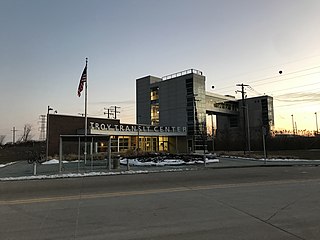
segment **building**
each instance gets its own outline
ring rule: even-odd
[[[138,124],[161,125],[179,125],[187,128],[188,144],[188,149],[192,151],[200,150],[204,150],[204,139],[206,136],[206,126],[205,89],[205,78],[200,71],[191,69],[187,71],[174,74],[159,78],[151,76],[144,77],[136,80],[136,120]]]
[[[110,147],[110,152],[123,153],[129,151],[133,151],[142,150],[148,152],[169,152],[174,153],[185,152],[186,146],[186,128],[179,126],[166,126],[139,124],[131,124],[121,123],[119,119],[112,119],[88,117],[87,135],[84,134],[85,118],[82,116],[75,116],[55,114],[48,114],[48,153],[50,156],[59,155],[61,151],[65,154],[82,154],[85,152],[90,155],[102,152],[107,152]],[[86,148],[84,143],[87,142],[87,150]]]
[[[236,114],[217,114],[216,117],[217,124],[216,125],[216,141],[218,144],[226,146],[225,150],[235,150],[244,149],[249,150],[256,149],[260,149],[262,145],[262,134],[270,135],[272,129],[274,124],[273,98],[269,96],[262,96],[258,97],[248,98],[244,100],[244,108],[241,100],[234,100],[234,105]]]
[[[197,152],[209,149],[213,150],[214,144],[214,138],[221,142],[229,144],[231,146],[233,142],[238,146],[241,141],[243,148],[250,148],[250,142],[261,138],[263,126],[269,132],[274,124],[273,101],[272,97],[268,96],[264,96],[239,100],[234,97],[221,95],[210,92],[206,92],[205,85],[205,77],[202,72],[194,69],[184,71],[172,74],[161,78],[152,76],[143,77],[136,80],[136,120],[138,124],[161,125],[179,125],[187,128],[187,151]],[[208,144],[208,135],[215,136],[211,138],[211,144]]]
[[[59,154],[62,148],[65,153],[85,152],[83,142],[90,142],[88,153],[106,152],[108,148],[113,152],[121,152],[141,150],[148,152],[160,152],[183,153],[213,151],[216,146],[221,149],[249,149],[253,146],[255,141],[261,142],[261,138],[264,131],[268,134],[274,124],[273,109],[273,99],[269,96],[263,96],[238,100],[232,96],[221,95],[205,91],[205,77],[201,71],[191,69],[162,77],[148,76],[136,79],[136,124],[129,124],[121,123],[119,119],[94,118],[88,117],[87,135],[84,134],[84,126],[85,120],[83,116],[70,116],[54,114],[48,114],[48,136],[49,155]]]

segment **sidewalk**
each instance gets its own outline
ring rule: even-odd
[[[116,169],[109,170],[106,164],[106,161],[92,162],[88,161],[87,166],[83,163],[71,162],[63,165],[63,170],[59,173],[59,164],[37,164],[36,171],[36,175],[34,175],[34,168],[33,164],[28,164],[27,161],[20,161],[13,164],[0,168],[0,181],[9,180],[39,179],[50,178],[84,177],[87,176],[101,176],[110,175],[127,174],[150,173],[168,171],[188,171],[204,169],[204,164],[169,166],[155,167],[157,166],[147,167],[130,166],[128,172],[127,165],[121,165]],[[268,161],[253,159],[234,157],[219,157],[219,163],[214,163],[206,164],[206,168],[236,168],[259,167],[286,166],[300,166],[304,165],[313,166],[320,166],[320,160],[300,160],[268,159]]]

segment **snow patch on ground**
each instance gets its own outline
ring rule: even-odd
[[[15,164],[17,162],[9,162],[11,163],[4,164],[0,164],[0,168],[1,168],[11,165]]]
[[[313,160],[301,159],[283,158],[270,158],[264,159],[266,158],[259,158],[261,159],[246,157],[236,156],[222,155],[221,157],[227,158],[238,159],[250,160],[261,161],[267,161],[273,162],[271,161],[284,162],[320,162],[320,160]]]
[[[0,181],[11,181],[32,180],[50,179],[65,178],[77,178],[81,177],[100,176],[123,175],[138,174],[144,174],[160,172],[172,172],[191,171],[196,169],[191,169],[185,168],[183,169],[173,169],[153,170],[130,170],[126,171],[110,172],[97,172],[77,173],[66,173],[62,174],[44,175],[25,176],[17,177],[10,177],[0,178]]]
[[[283,162],[320,162],[320,160],[315,160],[299,159],[280,159],[272,158],[268,158],[266,159],[262,158],[260,159],[256,159],[260,161],[264,161],[266,160],[272,162],[272,161]]]
[[[204,161],[199,160],[191,161],[186,162],[186,161],[179,159],[164,159],[160,161],[155,160],[147,161],[141,161],[141,160],[137,158],[132,159],[122,158],[124,159],[120,159],[120,164],[125,165],[127,165],[129,160],[129,165],[132,166],[155,166],[159,167],[166,166],[172,166],[189,165],[200,164],[204,164]],[[206,158],[206,162],[207,164],[212,163],[219,163],[219,159],[210,159]]]
[[[158,167],[169,166],[191,165],[198,164],[204,164],[204,160],[198,160],[190,161],[186,162],[180,159],[163,159],[160,161],[156,159],[152,159],[149,161],[142,161],[142,160],[138,158],[130,159],[124,158],[119,160],[121,165],[127,165],[127,161],[129,161],[129,165],[132,166],[139,166],[143,167],[154,166]],[[55,164],[59,164],[59,160],[55,159],[54,159],[41,163],[45,165]],[[206,162],[207,164],[214,163],[219,163],[219,159],[210,159],[206,158]],[[74,161],[62,161],[63,164],[82,162],[82,160],[76,160]]]
[[[59,160],[55,159],[51,159],[51,160],[46,161],[42,163],[43,165],[58,164],[59,164]],[[77,160],[73,161],[62,161],[62,163],[71,163],[82,162],[82,160],[78,161],[80,160]]]

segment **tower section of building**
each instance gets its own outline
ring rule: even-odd
[[[137,104],[136,113],[136,120],[138,124],[146,124],[166,126],[182,126],[187,128],[188,149],[191,151],[202,151],[206,148],[204,139],[206,136],[206,110],[205,87],[205,78],[200,71],[193,69],[192,69],[176,73],[160,78],[149,76],[137,79],[136,82],[136,100]]]

